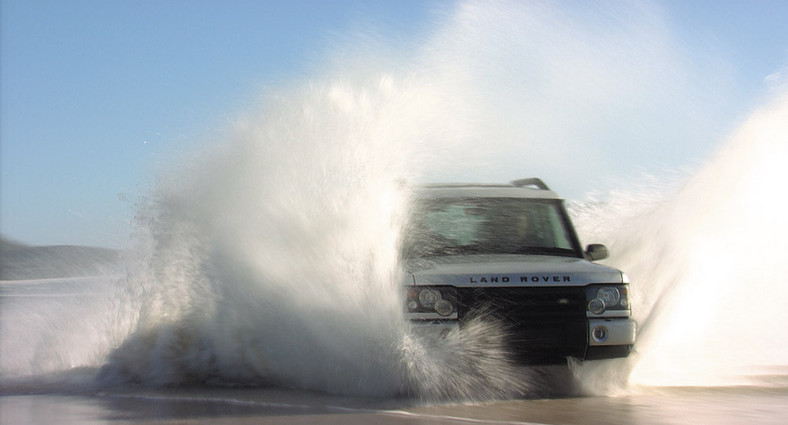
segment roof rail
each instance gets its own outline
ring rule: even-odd
[[[518,187],[535,186],[539,189],[544,190],[550,190],[548,186],[539,178],[525,178],[523,179],[519,179],[511,182],[512,185]]]

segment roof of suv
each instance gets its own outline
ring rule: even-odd
[[[452,183],[442,184],[428,184],[417,187],[416,196],[419,198],[477,198],[486,197],[493,198],[497,197],[516,198],[561,199],[556,193],[552,191],[539,178],[528,178],[514,181],[509,184]]]

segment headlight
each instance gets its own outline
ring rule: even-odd
[[[595,314],[600,314],[604,312],[605,310],[605,304],[601,299],[597,298],[596,298],[588,302],[588,311],[589,311]]]
[[[419,303],[424,307],[433,307],[437,301],[441,300],[441,295],[439,291],[428,288],[424,288],[419,292],[418,299]]]
[[[620,292],[617,288],[613,287],[603,287],[598,290],[597,294],[597,298],[604,302],[605,307],[613,307],[618,304],[621,298]]]
[[[417,310],[419,306],[419,304],[417,301],[413,300],[408,300],[407,304],[408,310],[413,311]]]
[[[442,316],[448,316],[456,311],[457,295],[455,287],[408,287],[406,290],[406,304],[408,312],[421,313],[437,313]]]
[[[442,316],[448,316],[454,311],[454,307],[451,302],[446,300],[442,299],[435,304],[435,311]]]
[[[587,300],[587,311],[595,315],[601,314],[607,311],[611,311],[628,312],[629,308],[628,293],[628,287],[625,285],[609,285],[607,286],[592,286],[588,287],[586,292]]]

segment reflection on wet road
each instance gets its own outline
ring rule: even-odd
[[[602,425],[613,424],[783,424],[788,416],[788,389],[743,388],[679,388],[649,389],[642,393],[619,397],[580,397],[549,399],[513,400],[476,404],[454,404],[421,406],[409,400],[355,398],[273,389],[178,389],[107,392],[88,395],[8,395],[0,397],[0,424],[40,423],[79,424],[169,423],[190,424],[245,424],[250,423],[283,424],[456,424],[462,423]]]

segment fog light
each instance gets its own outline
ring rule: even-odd
[[[411,311],[417,310],[419,305],[417,304],[419,303],[414,300],[410,300],[407,304],[408,309]]]
[[[600,314],[604,312],[606,306],[604,301],[598,298],[595,298],[588,303],[588,309],[591,313],[596,314]]]
[[[609,334],[607,328],[604,326],[595,326],[592,332],[593,339],[597,342],[605,342],[607,339]]]
[[[436,312],[442,316],[446,316],[450,315],[453,311],[453,305],[447,300],[442,299],[437,301],[434,308]]]

